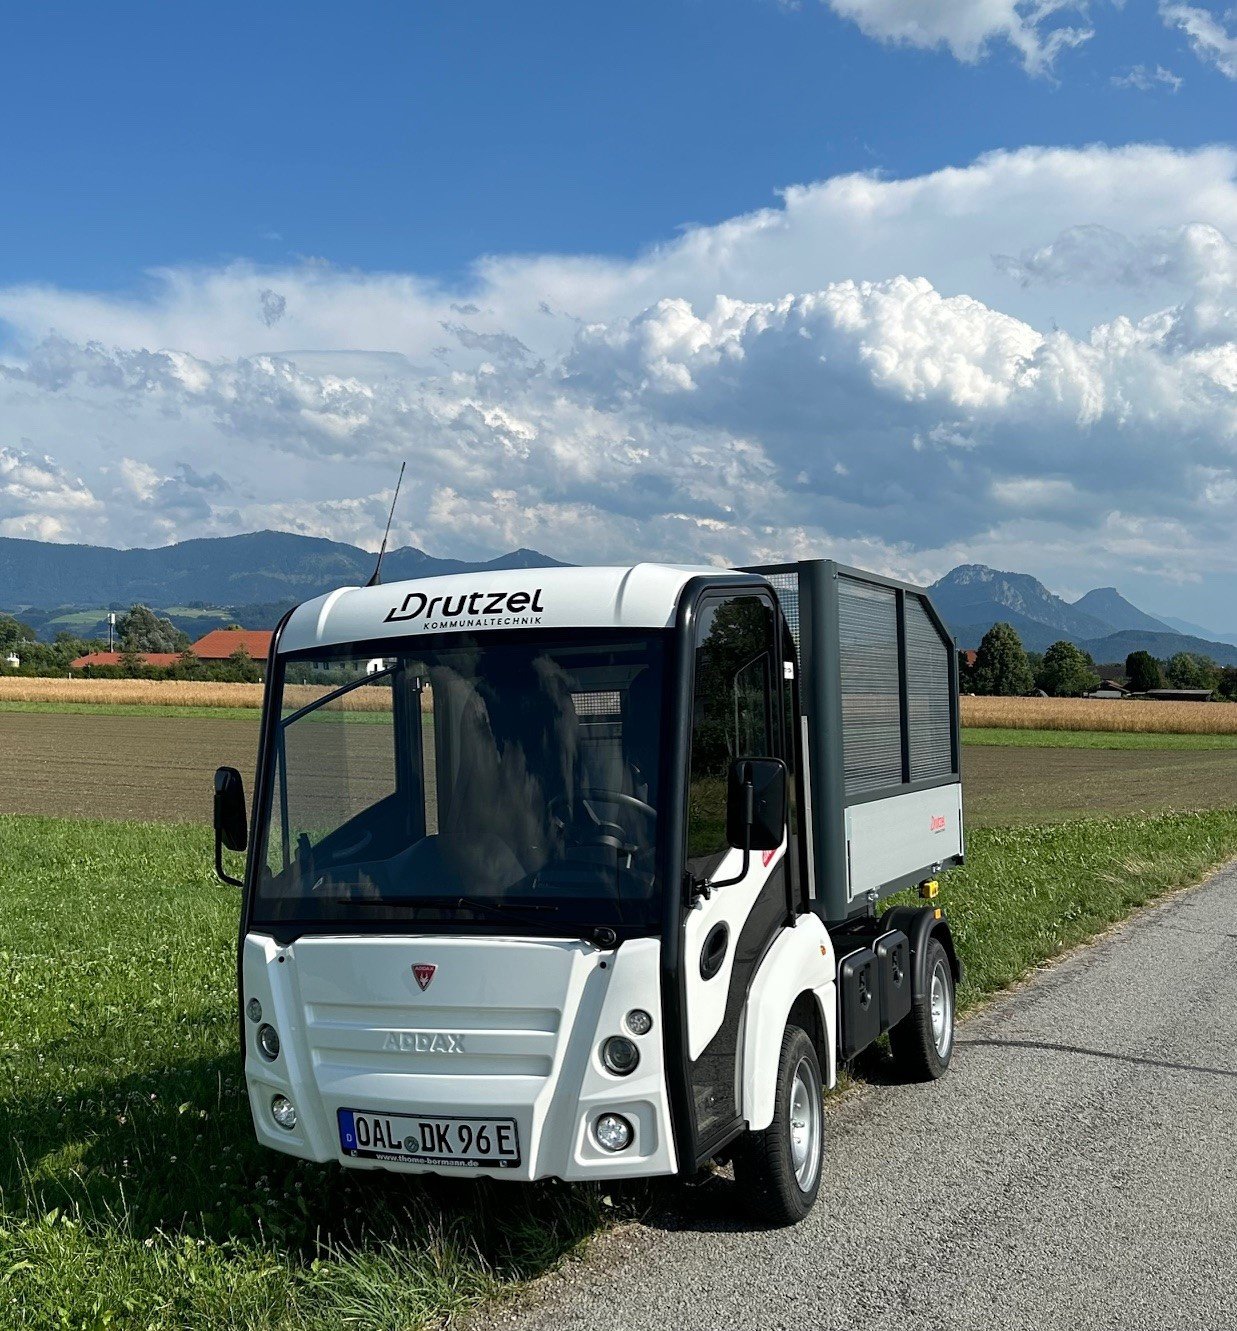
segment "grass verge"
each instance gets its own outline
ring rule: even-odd
[[[0,993],[0,1326],[7,1328],[355,1328],[361,1331],[409,1331],[486,1300],[553,1265],[602,1222],[605,1201],[594,1188],[411,1182],[307,1165],[259,1149],[253,1140],[235,1052],[235,893],[215,883],[208,871],[209,833],[196,827],[0,817]],[[1237,850],[1237,810],[976,832],[966,867],[947,878],[943,898],[968,970],[961,1003],[972,1003],[1161,893],[1193,881]]]
[[[979,747],[1054,748],[1073,748],[1123,750],[1237,750],[1237,735],[1218,733],[1176,733],[1025,729],[986,727],[968,727],[961,731],[964,745]]]

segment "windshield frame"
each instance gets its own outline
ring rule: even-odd
[[[284,620],[276,631],[266,682],[242,914],[242,934],[259,932],[284,945],[303,935],[393,936],[455,935],[579,939],[589,935],[576,918],[556,920],[552,912],[524,921],[511,917],[465,918],[445,912],[439,918],[403,920],[396,910],[380,917],[361,911],[356,918],[300,918],[275,921],[255,920],[260,875],[271,827],[280,749],[278,734],[282,724],[322,704],[320,699],[284,716],[281,703],[288,666],[309,661],[412,655],[459,647],[465,641],[485,645],[535,646],[539,643],[599,646],[641,638],[660,651],[662,727],[675,685],[673,628],[621,627],[571,630],[556,628],[413,634],[332,643],[292,652],[279,652],[278,643]],[[669,812],[680,796],[667,743],[662,744],[658,756],[658,819],[653,845],[657,893],[664,906],[673,854],[669,834],[676,821]],[[660,936],[666,913],[660,905],[643,924],[597,921],[620,942],[630,938]],[[361,678],[326,696],[330,698],[368,681]]]

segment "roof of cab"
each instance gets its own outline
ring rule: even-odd
[[[301,604],[293,612],[279,639],[279,653],[297,652],[330,645],[449,632],[543,628],[665,628],[672,625],[682,590],[693,577],[706,576],[759,583],[759,578],[719,568],[643,563],[632,566],[531,568],[440,576],[361,588],[343,588]]]

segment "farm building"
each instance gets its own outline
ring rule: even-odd
[[[268,659],[273,633],[267,630],[218,629],[210,632],[193,644],[191,650],[201,661],[227,661],[242,647],[254,661],[264,662]]]
[[[1101,679],[1098,688],[1085,696],[1095,699],[1119,699],[1131,697],[1130,690],[1120,681],[1109,678]]]
[[[191,645],[190,650],[200,660],[206,662],[226,662],[242,647],[256,663],[264,664],[269,654],[272,632],[260,630],[235,630],[221,629],[212,631]],[[86,653],[72,661],[69,669],[89,674],[93,668],[124,665],[125,657],[120,651]],[[136,653],[139,661],[144,665],[163,668],[174,666],[180,659],[180,653],[156,653]]]
[[[70,670],[88,672],[93,668],[121,666],[126,663],[126,655],[119,652],[100,651],[79,656],[70,663]],[[173,666],[180,658],[178,653],[136,653],[137,658],[142,664],[162,668]]]

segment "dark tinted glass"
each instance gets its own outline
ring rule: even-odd
[[[702,608],[697,631],[688,820],[687,868],[699,875],[709,872],[728,848],[725,829],[727,775],[731,762],[738,758],[773,755],[771,692],[773,613],[768,602],[751,595],[707,601]]]
[[[650,929],[658,920],[655,866],[663,650],[660,637],[567,643],[540,636],[496,645],[454,636],[440,648],[376,659],[329,654],[297,660],[286,668],[265,852],[255,907],[256,922],[327,919],[478,924],[523,917],[539,932],[566,932],[577,924]]]

